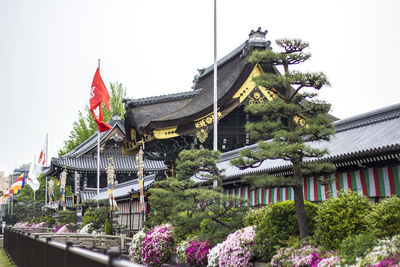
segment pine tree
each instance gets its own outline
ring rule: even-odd
[[[185,150],[180,153],[176,163],[176,176],[157,182],[150,190],[150,205],[153,211],[150,217],[150,222],[151,226],[167,222],[171,222],[174,227],[174,232],[175,238],[182,240],[189,235],[202,235],[203,238],[215,240],[219,238],[224,239],[227,234],[241,227],[242,219],[247,207],[237,207],[248,201],[234,196],[223,194],[222,183],[223,176],[217,166],[220,156],[220,152],[203,149],[201,150]],[[212,187],[212,180],[217,180],[218,187]],[[202,181],[207,182],[207,185],[201,184]],[[197,182],[193,181],[194,176],[197,180]],[[202,231],[198,232],[201,227]]]
[[[303,192],[303,176],[313,174],[324,174],[333,172],[334,164],[317,162],[305,163],[304,160],[311,157],[320,158],[328,152],[323,149],[312,148],[309,144],[314,141],[329,140],[334,131],[332,119],[328,114],[331,105],[323,101],[316,100],[315,90],[319,90],[325,85],[329,85],[327,78],[323,73],[304,73],[288,69],[309,59],[311,55],[303,51],[310,45],[300,40],[281,39],[275,42],[284,51],[278,52],[267,50],[255,50],[249,60],[254,63],[271,65],[283,68],[283,74],[275,73],[263,73],[253,79],[257,85],[279,93],[273,100],[260,105],[247,105],[245,111],[250,113],[259,119],[246,124],[246,131],[250,134],[250,138],[259,142],[257,151],[246,149],[240,152],[241,157],[232,161],[232,163],[242,169],[259,166],[265,160],[283,159],[291,163],[293,176],[289,177],[279,176],[274,176],[267,174],[249,176],[244,179],[256,187],[289,186],[293,187],[295,204],[301,239],[308,235],[308,228],[305,214]]]

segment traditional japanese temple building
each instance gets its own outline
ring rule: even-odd
[[[113,156],[118,184],[115,187],[114,195],[121,209],[119,220],[120,224],[131,224],[132,213],[140,213],[137,195],[138,190],[136,156],[141,144],[145,144],[144,184],[146,189],[152,186],[155,180],[164,178],[168,171],[172,172],[175,159],[181,150],[195,148],[205,148],[212,149],[213,133],[213,66],[200,70],[194,81],[191,90],[175,94],[138,99],[124,99],[126,112],[124,120],[115,116],[109,123],[113,129],[100,134],[101,159],[100,166],[101,175],[100,194],[97,198],[96,182],[97,164],[97,133],[64,156],[53,158],[46,176],[58,176],[65,166],[68,174],[67,185],[74,186],[75,171],[79,177],[82,200],[89,199],[107,199],[106,176],[107,159]],[[271,65],[261,65],[248,62],[248,58],[254,49],[271,49],[270,43],[266,38],[267,31],[259,29],[250,33],[248,40],[218,61],[218,149],[223,152],[219,167],[226,170],[223,185],[226,194],[239,195],[249,200],[248,205],[254,206],[293,199],[293,190],[289,188],[253,188],[243,182],[241,178],[246,175],[256,173],[268,173],[272,175],[291,175],[291,164],[282,160],[266,160],[257,168],[241,170],[230,164],[230,160],[239,156],[239,152],[246,146],[257,150],[257,145],[252,143],[244,127],[246,122],[258,119],[244,112],[245,105],[258,105],[276,98],[283,92],[280,88],[268,89],[256,85],[252,79],[255,75],[265,72],[279,73],[277,69]],[[336,181],[327,185],[321,185],[316,177],[305,177],[304,182],[304,198],[311,201],[320,201],[336,195],[339,190],[348,189],[359,192],[376,200],[395,194],[400,196],[400,131],[400,104],[341,120],[331,116],[336,125],[336,133],[329,142],[317,142],[310,145],[315,147],[328,149],[329,155],[319,159],[307,159],[333,162],[338,170],[329,177]]]
[[[155,159],[166,160],[168,165],[172,163],[182,149],[195,148],[212,148],[213,134],[212,128],[214,119],[213,110],[213,65],[205,69],[201,69],[194,79],[192,90],[183,93],[139,99],[125,99],[126,112],[125,117],[126,141],[123,150],[123,154],[131,154],[136,152],[142,139],[146,142],[146,151]],[[281,89],[268,90],[262,87],[257,87],[251,78],[263,72],[279,72],[271,65],[261,65],[247,62],[253,49],[271,49],[270,42],[266,40],[267,30],[262,32],[260,28],[256,31],[252,31],[246,41],[230,53],[218,61],[218,149],[223,152],[242,147],[250,144],[250,140],[244,129],[245,122],[254,119],[243,111],[246,104],[260,104],[275,98]]]
[[[336,195],[339,190],[348,189],[361,192],[365,195],[377,199],[394,194],[400,195],[399,165],[400,147],[400,135],[394,130],[400,126],[400,104],[389,107],[341,120],[332,116],[337,132],[330,142],[322,142],[311,145],[318,147],[326,147],[331,154],[317,160],[334,162],[338,170],[331,177],[335,178],[335,183],[328,185],[321,185],[315,177],[307,177],[304,181],[304,195],[307,200],[319,201]],[[218,149],[224,152],[219,166],[227,171],[223,185],[227,194],[235,194],[248,198],[251,205],[266,204],[293,198],[293,191],[289,188],[263,188],[253,189],[242,182],[241,177],[254,172],[281,175],[291,175],[291,164],[280,160],[266,161],[259,167],[245,170],[240,170],[230,164],[230,159],[237,157],[241,149],[246,146],[256,149],[256,145],[252,144],[244,129],[246,122],[255,119],[244,112],[244,106],[261,104],[283,94],[280,89],[267,89],[256,85],[252,80],[254,76],[264,72],[278,73],[277,69],[271,65],[262,65],[248,62],[249,55],[255,49],[271,49],[270,43],[266,38],[267,31],[252,31],[246,41],[218,62]],[[139,146],[139,141],[145,141],[147,154],[154,159],[165,160],[170,169],[178,153],[183,149],[198,148],[212,149],[213,131],[213,66],[198,71],[191,91],[176,94],[138,99],[125,99],[125,120],[126,139],[123,149],[123,154],[135,154]]]
[[[321,201],[331,197],[335,197],[340,190],[350,190],[358,192],[376,201],[392,195],[400,196],[400,130],[400,104],[394,105],[335,122],[336,133],[329,142],[323,141],[310,144],[314,148],[326,148],[330,154],[318,159],[309,158],[305,161],[328,161],[334,163],[337,169],[334,174],[324,177],[304,177],[303,189],[305,199],[311,201]],[[266,160],[257,168],[241,170],[229,163],[231,159],[238,157],[241,149],[237,149],[229,152],[223,153],[222,158],[218,166],[225,170],[226,177],[223,183],[226,194],[237,195],[248,199],[251,206],[261,205],[288,200],[293,200],[293,190],[289,188],[252,188],[240,181],[242,177],[250,174],[261,173],[267,173],[273,175],[292,175],[291,164],[283,160]],[[323,185],[318,181],[333,177],[334,183]],[[257,149],[257,145],[251,145],[250,148]]]
[[[66,154],[57,158],[51,158],[50,167],[45,174],[47,176],[59,176],[65,166],[68,175],[67,184],[74,188],[74,173],[77,172],[80,178],[80,190],[88,188],[97,188],[97,133],[95,133],[80,145]],[[100,188],[106,187],[106,169],[108,165],[108,158],[113,158],[114,166],[116,169],[116,178],[119,183],[126,181],[137,179],[137,168],[135,156],[122,154],[123,141],[125,137],[125,129],[123,125],[123,120],[118,116],[114,116],[108,123],[113,129],[100,133]],[[156,174],[161,174],[167,169],[162,161],[149,159],[145,154],[144,167],[144,171],[145,175]]]
[[[79,193],[80,202],[90,199],[97,200],[101,200],[108,199],[106,169],[108,165],[108,159],[113,157],[116,177],[116,184],[114,187],[114,196],[121,211],[117,211],[119,224],[128,226],[128,229],[139,229],[142,224],[144,216],[148,210],[140,211],[138,196],[139,186],[137,178],[137,167],[135,155],[123,155],[122,152],[123,143],[125,138],[125,130],[123,120],[118,116],[114,116],[108,123],[113,129],[100,133],[100,193],[97,197],[97,133],[94,134],[81,144],[66,154],[57,158],[52,158],[50,165],[44,175],[50,177],[54,176],[58,178],[65,167],[67,174],[67,184],[75,193]],[[168,169],[162,160],[149,159],[147,153],[144,154],[144,186],[145,190],[153,184],[155,180],[165,177],[164,172]],[[67,207],[72,206],[72,198],[67,197]],[[75,192],[75,184],[76,180],[78,189]]]

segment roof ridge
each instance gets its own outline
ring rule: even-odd
[[[354,116],[341,120],[334,122],[334,124],[336,127],[336,132],[341,132],[370,125],[400,117],[400,104],[396,104],[383,108],[374,110],[369,112]]]
[[[157,103],[161,103],[170,101],[174,99],[184,99],[192,97],[200,93],[201,89],[196,89],[198,90],[192,90],[183,92],[167,94],[165,95],[154,96],[136,99],[124,99],[126,105],[133,106],[140,106],[152,104]]]
[[[97,131],[93,134],[83,142],[73,149],[64,155],[60,156],[63,158],[64,157],[69,157],[73,155],[75,157],[79,157],[81,156],[89,150],[85,149],[79,153],[78,153],[80,149],[82,149],[87,145],[89,145],[92,140],[97,137]],[[114,130],[117,125],[118,125],[121,130],[125,133],[124,125],[120,124],[120,120],[114,120],[110,119],[107,123],[113,124],[111,129],[107,131],[103,132],[100,133],[100,142],[102,142],[106,136]],[[78,154],[76,155],[73,154]]]

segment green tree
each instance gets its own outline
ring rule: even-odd
[[[64,147],[59,150],[58,153],[59,155],[63,155],[67,153],[79,145],[86,140],[97,131],[97,127],[90,110],[89,104],[87,104],[84,109],[84,112],[79,111],[78,116],[78,120],[73,123],[73,128],[67,140],[64,141]],[[110,110],[107,110],[103,103],[102,105],[103,115],[106,122],[111,119],[114,114],[120,114],[122,118],[125,112],[122,100],[126,95],[126,89],[119,81],[114,83],[110,83]]]
[[[40,185],[39,189],[35,192],[35,196],[34,197],[34,192],[28,184],[25,184],[24,188],[20,191],[20,193],[17,198],[18,201],[22,202],[33,201],[35,197],[36,201],[39,201],[44,202],[45,200],[46,188],[46,178],[42,173],[38,178]],[[48,182],[51,178],[54,182],[54,195],[55,200],[58,200],[60,196],[60,190],[59,179],[55,177],[48,177]],[[72,192],[69,186],[67,186],[66,189],[66,196],[71,196]]]
[[[307,226],[302,187],[303,183],[303,175],[314,173],[324,174],[334,171],[334,165],[330,163],[321,163],[305,164],[303,159],[313,157],[319,158],[327,154],[326,150],[313,148],[308,145],[312,141],[329,140],[334,131],[332,120],[329,116],[330,105],[325,102],[316,100],[317,93],[303,90],[308,89],[318,90],[329,83],[324,73],[304,73],[297,71],[289,71],[289,67],[303,62],[309,59],[311,55],[303,51],[310,45],[300,40],[294,40],[282,39],[275,42],[284,52],[276,52],[269,50],[255,50],[250,58],[251,62],[283,67],[283,74],[273,73],[263,73],[253,79],[257,85],[276,92],[280,92],[279,96],[261,105],[247,105],[244,111],[249,112],[259,119],[246,124],[246,130],[253,140],[258,140],[258,147],[257,151],[246,149],[240,152],[241,157],[231,162],[241,169],[257,166],[267,159],[283,159],[292,164],[293,177],[278,177],[265,174],[249,176],[245,179],[255,186],[292,186],[294,190],[294,198],[297,218],[301,238],[307,237],[309,231]]]
[[[237,205],[248,201],[234,196],[228,196],[223,193],[221,182],[223,177],[216,165],[220,158],[220,152],[207,150],[185,150],[180,153],[176,163],[176,177],[170,177],[157,183],[150,191],[150,205],[154,213],[150,216],[150,224],[154,225],[169,222],[174,226],[174,235],[178,240],[182,240],[191,235],[201,235],[208,239],[212,239],[211,233],[214,232],[216,236],[221,237],[220,232],[230,233],[241,227],[241,219],[245,216],[246,207],[237,207]],[[218,181],[219,186],[214,188],[212,186],[212,180]],[[206,185],[202,185],[201,181],[206,181],[211,182]],[[198,184],[193,179],[194,177],[198,179]]]

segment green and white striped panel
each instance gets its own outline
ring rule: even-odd
[[[342,190],[350,190],[361,193],[365,196],[372,197],[387,197],[393,195],[400,196],[400,166],[396,165],[392,166],[375,168],[367,168],[354,171],[336,173],[329,176],[322,177],[305,177],[303,183],[303,189],[304,199],[310,201],[322,201],[331,197],[337,197],[337,193]],[[292,187],[286,188],[275,187],[273,188],[262,188],[252,189],[247,186],[239,187],[225,189],[225,194],[237,196],[247,199],[249,202],[243,205],[249,206],[263,205],[271,203],[275,203],[294,199],[294,193]],[[334,178],[334,182],[327,184],[321,184],[320,180],[326,180]]]

